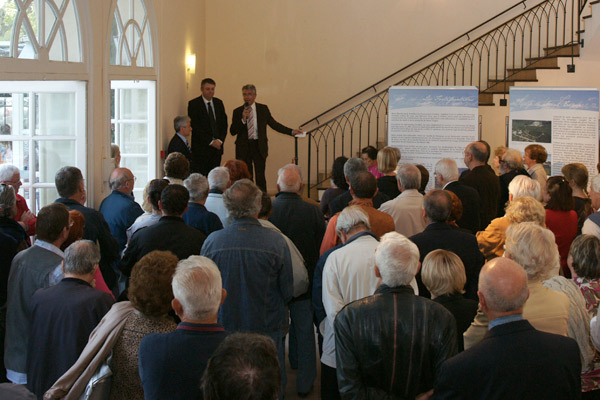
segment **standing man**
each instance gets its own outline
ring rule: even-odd
[[[237,135],[236,144],[236,158],[245,162],[248,166],[251,177],[253,177],[256,184],[261,190],[266,192],[265,166],[268,153],[267,125],[278,132],[295,137],[303,132],[297,129],[293,130],[277,122],[272,116],[267,105],[255,103],[256,95],[256,87],[250,83],[242,87],[242,92],[244,101],[244,105],[239,107],[234,110],[230,131],[233,136]]]
[[[210,78],[204,78],[201,83],[201,91],[202,95],[192,100],[188,104],[188,114],[191,119],[192,139],[192,154],[191,171],[200,173],[205,176],[214,168],[220,165],[223,152],[223,146],[227,132],[227,118],[223,103],[220,99],[214,97],[216,82]]]
[[[174,128],[176,132],[169,143],[167,153],[168,155],[174,152],[178,152],[183,154],[191,164],[193,162],[190,144],[189,141],[191,133],[192,133],[191,120],[189,116],[179,116],[174,119]]]

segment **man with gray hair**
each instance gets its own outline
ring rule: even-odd
[[[286,313],[285,305],[293,298],[293,277],[291,257],[287,244],[280,234],[262,226],[257,220],[261,207],[262,191],[249,179],[242,179],[235,182],[223,195],[224,202],[232,219],[231,224],[224,229],[214,232],[205,240],[200,254],[211,259],[217,264],[223,279],[223,286],[228,292],[228,299],[219,312],[219,319],[227,331],[232,332],[236,331],[261,333],[272,338],[277,346],[282,373],[282,388],[285,388],[285,371],[283,333],[282,329]]]
[[[174,128],[176,132],[175,134],[169,143],[167,151],[167,156],[171,153],[178,152],[184,155],[192,165],[192,154],[189,140],[192,133],[191,120],[190,116],[177,116],[174,120]]]
[[[139,352],[140,375],[145,397],[151,399],[175,398],[182,399],[194,399],[200,397],[199,379],[204,372],[209,358],[226,336],[225,330],[217,321],[219,308],[225,300],[227,293],[222,287],[222,279],[218,268],[212,260],[201,256],[192,256],[179,262],[172,283],[173,294],[172,307],[181,320],[176,330],[166,334],[149,334],[141,340]]]
[[[73,243],[65,250],[63,267],[64,277],[57,285],[36,291],[31,302],[31,322],[30,337],[27,354],[27,387],[40,398],[75,362],[87,343],[89,335],[115,302],[112,296],[94,288],[94,275],[99,266],[100,252],[96,244],[88,240],[81,240]]]
[[[382,204],[379,208],[380,211],[390,214],[394,218],[396,232],[400,233],[408,237],[421,232],[425,229],[425,222],[422,215],[423,195],[418,191],[421,185],[421,174],[418,168],[412,164],[401,164],[398,168],[397,175],[398,187],[401,194],[394,199]]]
[[[528,399],[532,398],[547,399],[572,399],[581,398],[581,363],[578,345],[573,339],[537,330],[523,317],[523,309],[529,295],[527,272],[518,264],[507,258],[495,258],[483,267],[480,274],[478,295],[481,309],[490,321],[489,328],[484,339],[480,343],[442,364],[435,387],[434,399],[460,398],[465,399]]]
[[[207,210],[205,206],[209,190],[209,186],[207,178],[198,173],[193,173],[186,178],[183,183],[188,190],[190,197],[187,210],[182,217],[186,224],[201,231],[207,236],[217,230],[224,228],[218,216],[214,213]]]
[[[343,168],[346,181],[350,186],[351,180],[358,174],[364,171],[368,172],[368,168],[365,162],[360,158],[351,158],[346,161]],[[348,191],[338,196],[332,200],[329,206],[330,208],[330,215],[334,215],[343,210],[354,199],[349,189]],[[377,191],[372,200],[374,208],[378,208],[390,199],[386,194]]]
[[[135,182],[135,178],[131,170],[124,168],[115,168],[110,175],[109,183],[112,193],[103,200],[99,209],[107,223],[110,229],[111,234],[116,238],[119,245],[119,252],[122,253],[127,243],[127,230],[135,221],[138,217],[144,213],[139,204],[135,202],[133,195],[133,190]]]
[[[456,222],[458,226],[469,231],[474,234],[479,231],[486,228],[481,226],[480,215],[480,198],[478,192],[473,188],[463,184],[458,181],[459,177],[459,171],[456,163],[453,159],[447,158],[443,158],[438,161],[435,166],[435,172],[434,176],[436,188],[447,190],[453,192],[461,200],[463,213],[461,219]]]
[[[344,399],[367,398],[414,398],[432,388],[441,364],[456,353],[457,343],[456,324],[453,315],[441,305],[414,294],[410,284],[419,269],[419,252],[415,244],[405,237],[393,231],[383,236],[375,252],[372,273],[383,282],[373,294],[349,304],[338,313],[334,323],[337,369],[340,397]]]
[[[370,224],[368,216],[360,206],[348,206],[340,213],[337,220],[336,230],[344,245],[330,254],[325,262],[322,278],[322,301],[326,317],[321,323],[319,328],[323,335],[323,353],[321,359],[321,398],[326,399],[334,399],[339,397],[336,373],[336,350],[333,323],[338,312],[348,303],[370,295],[374,293],[379,281],[374,272],[374,253],[379,243],[378,239],[370,230]]]
[[[286,236],[294,243],[304,259],[310,282],[312,282],[316,264],[319,258],[319,249],[325,230],[325,223],[323,215],[318,207],[303,200],[301,196],[301,192],[303,185],[301,168],[294,164],[287,164],[279,170],[277,184],[279,192],[273,202],[273,211],[269,220]],[[308,394],[316,377],[316,363],[315,340],[313,322],[313,314],[311,305],[310,290],[294,299],[289,303],[291,320],[289,342],[289,356],[291,365],[298,368],[297,391],[300,395]]]
[[[207,210],[216,214],[219,218],[223,226],[226,227],[229,225],[229,214],[223,202],[223,194],[230,185],[230,175],[229,170],[225,167],[217,167],[210,171],[208,175],[209,193],[205,203]]]

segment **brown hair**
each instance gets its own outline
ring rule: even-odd
[[[588,171],[585,165],[581,163],[570,163],[562,167],[561,171],[564,176],[569,182],[573,181],[576,186],[587,192],[588,181],[589,177]]]
[[[569,211],[574,209],[574,200],[572,194],[572,189],[566,179],[561,176],[554,176],[549,178],[546,183],[546,190],[550,197],[545,208],[552,210],[561,211]]]
[[[160,251],[156,250],[147,254],[138,261],[133,267],[130,279],[130,285],[128,291],[128,297],[134,307],[139,311],[148,316],[157,317],[165,316],[170,311],[173,294],[171,284],[174,273],[179,260],[174,254],[168,251]]]
[[[252,179],[247,165],[244,161],[236,159],[232,159],[225,162],[224,166],[229,170],[231,184],[232,184],[241,179]]]
[[[525,147],[525,153],[529,152],[529,158],[536,161],[536,163],[542,164],[542,163],[546,162],[548,155],[547,151],[546,150],[543,146],[536,144],[532,144]]]
[[[164,171],[166,176],[177,179],[185,179],[189,174],[190,164],[186,157],[181,153],[177,152],[173,152],[168,155],[165,161],[164,167]]]

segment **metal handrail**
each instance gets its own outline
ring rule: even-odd
[[[534,67],[543,68],[545,60],[565,47],[571,46],[571,57],[573,57],[574,45],[580,44],[580,19],[587,0],[545,0],[530,8],[446,55],[412,73],[428,57],[518,6],[526,4],[524,0],[399,70],[303,124],[303,126],[323,116],[373,89],[376,93],[336,116],[308,131],[307,187],[311,190],[311,169],[315,163],[317,172],[326,171],[337,155],[348,155],[347,148],[351,154],[368,144],[377,144],[385,135],[387,128],[387,107],[389,86],[384,90],[377,92],[376,86],[398,75],[400,79],[393,85],[422,85],[443,86],[466,85],[478,87],[481,95],[503,92],[515,80],[528,80],[521,77]],[[315,148],[314,162],[312,152],[313,144]],[[323,182],[326,178],[319,181],[315,186]]]

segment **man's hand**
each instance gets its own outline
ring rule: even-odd
[[[251,107],[245,107],[242,113],[242,120],[245,124],[247,120],[247,119],[250,114],[252,110]]]
[[[222,142],[221,141],[217,139],[213,139],[208,145],[218,150],[221,150],[222,146]]]
[[[292,132],[292,135],[295,136],[300,135],[304,133],[303,131],[298,129],[294,129]]]
[[[26,212],[25,210],[21,216],[20,221],[25,222],[26,222],[35,218],[35,216],[31,211],[27,210]]]

